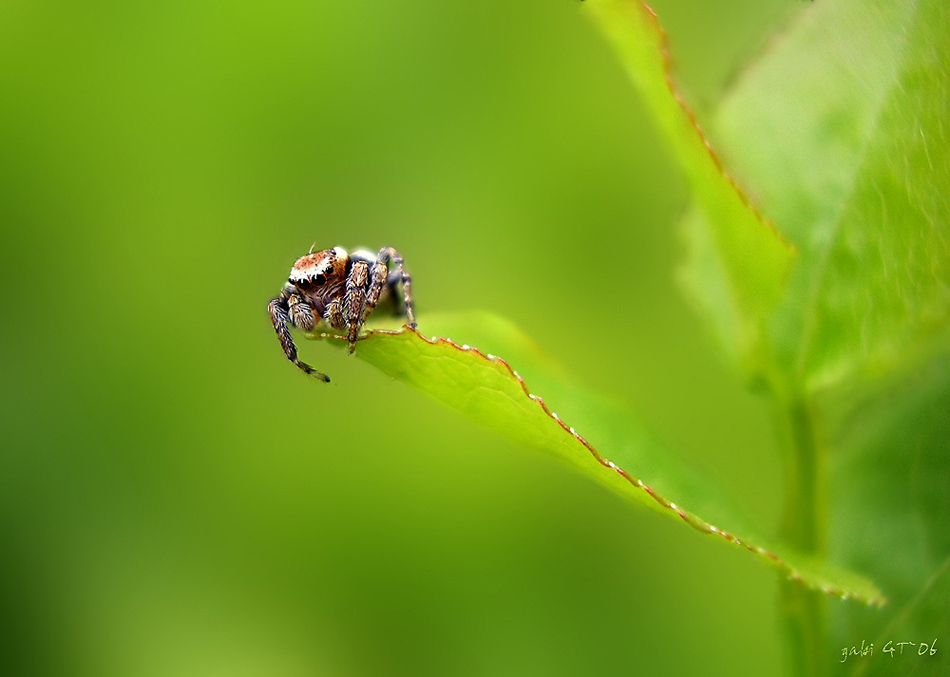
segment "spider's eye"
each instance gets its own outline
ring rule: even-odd
[[[309,289],[311,285],[309,280],[305,279],[293,280],[291,278],[290,282],[300,289],[305,291]]]
[[[312,278],[312,281],[315,286],[320,286],[326,283],[326,276],[322,274],[318,274]]]

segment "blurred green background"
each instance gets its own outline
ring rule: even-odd
[[[410,268],[424,332],[425,312],[488,309],[514,320],[588,386],[629,403],[684,459],[715,476],[768,525],[778,516],[780,477],[769,412],[724,366],[673,280],[680,252],[675,223],[689,197],[665,145],[580,3],[548,0],[312,2],[49,3],[0,1],[0,222],[2,229],[3,450],[0,459],[0,610],[4,627],[0,672],[14,675],[446,675],[775,674],[782,664],[774,574],[746,554],[627,503],[547,457],[491,435],[342,352],[314,342],[301,347],[304,359],[334,377],[329,386],[307,379],[285,361],[264,310],[296,258],[311,247],[396,245]],[[683,83],[700,113],[712,106],[737,67],[798,4],[790,0],[654,1],[673,42]]]

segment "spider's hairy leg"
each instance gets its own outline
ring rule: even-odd
[[[297,358],[297,351],[289,327],[290,319],[287,296],[283,290],[281,295],[271,300],[268,305],[268,311],[277,336],[287,358],[291,362],[306,373],[326,382],[330,381],[328,376],[314,369]]]
[[[369,273],[369,264],[362,260],[354,260],[346,281],[346,291],[343,304],[343,311],[348,327],[348,334],[349,352],[353,354],[358,333],[364,321],[366,305],[366,289]]]
[[[383,247],[379,252],[371,274],[371,282],[366,295],[366,314],[372,311],[378,302],[383,288],[388,287],[395,294],[396,286],[401,282],[403,286],[403,311],[407,319],[408,327],[416,328],[411,290],[411,277],[404,267],[403,259],[397,250],[391,247]],[[395,270],[390,274],[388,264],[389,260],[393,262]]]
[[[378,259],[374,262],[370,271],[370,282],[366,296],[366,306],[364,316],[364,320],[375,308],[380,300],[383,291],[394,292],[398,280],[394,280],[393,284],[389,284],[389,278],[396,276],[389,274],[388,267],[385,262],[380,262]],[[398,296],[394,295],[394,305],[398,310]]]
[[[388,275],[385,283],[385,287],[381,299],[391,298],[393,315],[400,317],[407,317],[405,292],[398,287],[404,278],[399,272],[394,271]]]

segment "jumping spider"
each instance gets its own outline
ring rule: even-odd
[[[346,330],[350,354],[354,351],[358,334],[366,319],[384,296],[389,295],[395,303],[397,315],[405,315],[408,327],[416,327],[410,286],[411,278],[404,268],[402,256],[392,247],[382,247],[376,256],[368,250],[360,249],[349,254],[339,246],[300,257],[294,264],[279,296],[269,301],[268,308],[271,320],[286,357],[304,372],[329,383],[329,377],[299,360],[289,325],[295,326],[305,331],[311,331],[321,319],[333,329]],[[402,283],[402,309],[397,296],[397,286]],[[390,261],[395,269],[390,271]]]

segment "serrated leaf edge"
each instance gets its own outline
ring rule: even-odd
[[[674,62],[669,37],[656,12],[648,3],[640,1],[641,5],[658,36],[664,78],[670,93],[689,121],[709,155],[717,170],[735,192],[744,206],[751,212],[757,221],[771,230],[782,245],[793,254],[797,254],[797,247],[785,237],[773,222],[769,220],[727,170],[699,122],[696,115],[677,86],[674,75]]]
[[[417,329],[407,325],[398,330],[384,329],[373,329],[359,336],[356,340],[361,341],[376,337],[394,337],[410,334],[430,345],[443,345],[460,352],[473,354],[486,361],[499,365],[517,382],[525,396],[539,406],[545,415],[555,421],[564,432],[570,435],[585,448],[597,463],[617,473],[630,485],[645,492],[663,508],[672,512],[700,533],[720,536],[728,543],[745,549],[785,571],[787,578],[808,588],[845,600],[853,599],[874,606],[884,606],[888,600],[882,595],[872,597],[850,592],[840,587],[828,584],[821,585],[806,578],[786,561],[768,549],[750,543],[725,530],[719,528],[662,496],[644,482],[601,454],[585,438],[550,409],[540,396],[533,394],[520,374],[502,357],[485,352],[466,344],[458,344],[448,338],[435,336],[431,338],[425,336]],[[346,336],[329,333],[307,333],[306,338],[316,340],[332,340],[347,342]]]

